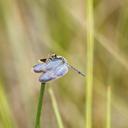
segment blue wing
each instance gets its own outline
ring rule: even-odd
[[[68,72],[68,68],[66,64],[63,64],[59,66],[58,67],[53,69],[53,70],[48,71],[40,76],[39,79],[40,82],[44,83],[49,81],[54,80],[63,76]]]
[[[65,75],[68,71],[68,67],[67,64],[64,64],[56,68],[55,73],[55,74],[57,77],[61,77]]]
[[[63,61],[60,59],[55,59],[53,60],[48,62],[46,66],[46,69],[49,70],[53,70],[61,65],[63,65]]]
[[[37,73],[46,72],[49,70],[53,70],[64,63],[63,62],[61,59],[56,59],[51,61],[50,61],[47,63],[40,63],[33,66],[33,71]]]
[[[37,73],[46,72],[46,64],[44,63],[40,63],[33,66],[33,71]]]

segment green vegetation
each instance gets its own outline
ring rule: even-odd
[[[0,3],[0,80],[0,128],[35,128],[35,119],[37,108],[37,101],[40,90],[40,84],[38,81],[38,74],[33,74],[31,71],[32,66],[37,63],[38,59],[46,57],[51,52],[55,52],[56,54],[64,56],[69,62],[69,63],[82,71],[86,74],[85,79],[78,74],[72,71],[63,77],[46,85],[45,92],[42,105],[43,111],[42,115],[38,116],[37,122],[44,128],[127,128],[128,126],[127,119],[128,121],[128,92],[127,94],[128,86],[128,33],[128,1],[126,0],[119,1],[115,0],[88,0],[82,1],[74,0],[76,1],[48,0],[1,0]]]
[[[55,96],[53,92],[52,88],[49,88],[49,92],[51,99],[53,107],[53,108],[56,118],[58,124],[58,128],[64,128],[60,114],[58,109],[57,102],[55,98]]]
[[[41,127],[40,124],[41,111],[42,111],[43,98],[45,90],[45,83],[41,83],[41,85],[39,97],[38,102],[37,113],[36,117],[35,128],[40,128]]]
[[[94,19],[93,0],[87,0],[86,5],[86,9],[87,7],[86,11],[87,19],[86,17],[87,21],[87,66],[86,70],[87,68],[86,72],[87,70],[86,84],[87,82],[86,87],[86,94],[88,95],[85,95],[86,101],[86,116],[85,123],[86,121],[85,128],[92,128],[92,108],[93,104],[91,103],[93,103],[92,98],[93,100],[93,62],[94,46]]]

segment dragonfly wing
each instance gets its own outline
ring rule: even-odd
[[[46,65],[46,69],[49,70],[54,70],[55,69],[59,66],[63,64],[62,60],[60,59],[54,59],[56,60],[49,61]]]
[[[56,76],[55,76],[53,71],[47,71],[47,72],[43,74],[39,77],[39,81],[42,83],[45,83],[52,80],[56,79]]]
[[[37,73],[46,72],[46,64],[44,63],[40,63],[33,66],[33,71]]]
[[[57,77],[61,77],[65,75],[68,71],[68,67],[67,64],[64,64],[56,68],[55,74]]]
[[[60,59],[57,59],[50,61],[47,63],[40,63],[33,66],[33,71],[37,73],[44,72],[45,72],[56,69],[57,67],[63,64],[63,61]]]
[[[48,71],[40,76],[39,79],[40,82],[45,83],[49,81],[54,80],[63,76],[68,72],[68,66],[67,68],[66,64],[64,64],[54,69]]]

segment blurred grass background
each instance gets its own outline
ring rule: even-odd
[[[32,73],[31,70],[32,66],[37,63],[37,60],[47,56],[49,52],[54,52],[67,58],[70,64],[80,69],[81,71],[86,72],[87,56],[87,45],[86,36],[88,23],[86,17],[86,1],[80,0],[64,0],[66,1],[58,0],[30,0],[1,0],[0,3],[0,75],[0,128],[33,128],[37,104],[37,98],[39,93],[40,85],[38,81],[38,75]],[[95,39],[94,51],[93,72],[94,76],[93,80],[92,127],[95,128],[106,128],[106,124],[107,110],[111,112],[111,124],[112,128],[128,128],[128,77],[128,14],[128,0],[94,0],[94,23],[95,31],[94,35]],[[65,128],[82,128],[86,125],[85,118],[85,106],[86,100],[85,96],[86,80],[71,70],[66,76],[53,82],[48,84],[48,86],[52,86],[62,118],[63,123]],[[57,128],[57,124],[49,94],[46,87],[46,90],[44,98],[43,117],[41,121],[44,128]],[[111,111],[107,109],[108,93],[108,86],[111,86]]]

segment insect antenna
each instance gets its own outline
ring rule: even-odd
[[[74,67],[68,64],[68,66],[79,74],[83,76],[84,78],[85,76],[86,75]]]

